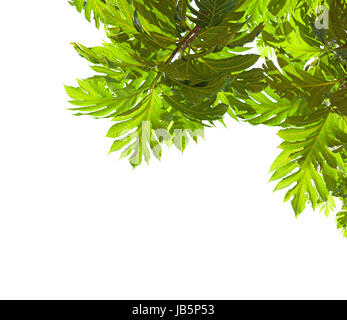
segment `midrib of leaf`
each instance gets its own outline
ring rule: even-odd
[[[217,69],[214,68],[202,58],[201,57],[201,61],[210,69],[215,72],[217,72]]]
[[[296,87],[301,88],[311,88],[315,87],[330,86],[335,84],[341,81],[343,79],[338,79],[336,80],[325,82],[313,84],[303,85],[299,85]],[[292,88],[292,84],[290,85],[281,85],[282,88]]]
[[[212,23],[212,22],[214,19],[216,11],[216,4],[217,0],[214,0],[214,5],[212,13],[211,21],[209,27]]]
[[[204,58],[201,58],[202,62],[206,64],[206,66],[210,68],[210,69],[218,72],[217,69],[213,68],[210,64],[208,64]],[[228,72],[224,70],[227,70],[231,67],[218,67],[218,71],[219,70],[222,72]],[[237,65],[238,67],[242,68],[243,65],[247,65],[248,61],[244,61],[244,62]],[[216,60],[214,61],[218,62],[220,61]]]
[[[167,93],[163,92],[162,92],[164,95],[172,101],[180,105],[182,109],[186,110],[187,112],[188,114],[190,110],[190,109],[185,107],[183,103],[177,102],[170,96]],[[203,112],[199,110],[195,110],[194,108],[194,113],[198,114],[202,116],[205,116],[209,114],[209,113],[208,111],[204,112]]]
[[[305,168],[313,150],[315,149],[316,145],[317,142],[320,141],[320,136],[322,132],[325,128],[327,122],[330,116],[330,113],[329,113],[323,122],[320,128],[317,133],[317,135],[314,139],[314,142],[312,144],[311,148],[310,148],[308,153],[306,157],[304,160],[302,167]]]
[[[147,109],[146,117],[145,117],[147,122],[150,117],[151,113],[151,111],[153,97],[157,83],[160,77],[161,76],[157,76],[154,80],[151,88],[150,98]]]

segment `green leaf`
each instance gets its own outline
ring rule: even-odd
[[[338,136],[340,121],[345,121],[337,115],[327,112],[323,118],[305,127],[283,129],[279,132],[279,136],[285,141],[279,146],[283,151],[281,157],[280,165],[276,164],[272,169],[274,173],[271,180],[283,179],[278,184],[275,190],[285,189],[295,183],[294,187],[287,192],[285,200],[292,198],[292,205],[296,215],[299,215],[304,209],[308,200],[314,209],[319,204],[323,202],[327,202],[329,198],[329,191],[323,178],[328,176],[333,179],[337,177],[339,172],[344,172],[345,166],[340,155],[333,152],[334,149],[343,146],[347,139],[345,134],[340,140]],[[331,172],[336,172],[336,175],[332,175]]]

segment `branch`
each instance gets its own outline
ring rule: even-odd
[[[165,64],[169,64],[180,50],[182,49],[184,51],[193,41],[199,34],[201,32],[202,28],[198,26],[194,26],[196,27],[190,31],[186,37],[182,40],[181,44],[177,46],[177,47],[173,52],[169,58],[165,62]],[[160,71],[154,80],[153,83],[155,85],[161,76],[162,74]]]
[[[184,51],[186,48],[190,46],[190,45],[199,34],[201,32],[202,28],[199,26],[195,26],[195,28],[190,31],[186,37],[182,40],[180,45],[175,49],[169,58],[165,63],[167,64],[171,62],[172,60],[181,49]]]

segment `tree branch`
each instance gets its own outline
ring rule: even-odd
[[[187,47],[191,46],[190,45],[199,34],[201,32],[202,28],[198,26],[194,26],[196,27],[190,31],[186,37],[182,40],[180,45],[175,49],[169,58],[165,63],[167,64],[171,62],[178,52],[182,49],[184,51]]]

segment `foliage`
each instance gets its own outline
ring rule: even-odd
[[[97,74],[90,78],[78,81],[78,87],[66,86],[76,115],[88,115],[98,118],[110,118],[114,123],[107,135],[114,141],[110,152],[121,151],[121,157],[128,157],[134,167],[144,160],[148,162],[152,155],[160,159],[162,145],[174,145],[183,152],[190,138],[197,141],[199,136],[203,136],[205,127],[210,127],[228,115],[238,121],[248,122],[252,125],[267,125],[281,128],[278,134],[283,140],[280,154],[273,164],[271,181],[279,181],[275,190],[287,189],[285,200],[290,200],[297,216],[309,205],[314,209],[320,206],[328,214],[335,209],[335,198],[343,202],[342,211],[337,214],[337,226],[347,238],[346,164],[347,122],[347,2],[343,0],[194,0],[71,0],[70,4],[85,15],[89,22],[93,16],[98,28],[102,23],[111,42],[90,48],[74,42],[75,48],[79,54],[93,64],[92,68]],[[253,52],[256,45],[258,54]]]

